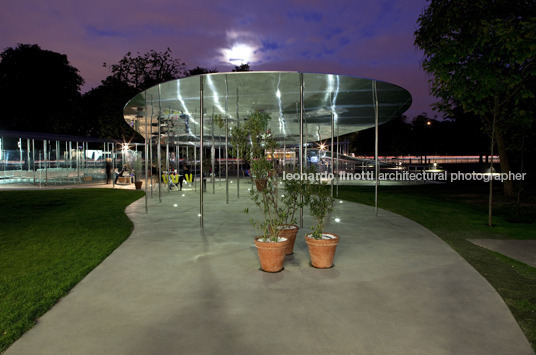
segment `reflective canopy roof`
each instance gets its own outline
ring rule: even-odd
[[[212,142],[213,135],[217,145],[225,135],[225,130],[219,128],[214,119],[218,117],[228,121],[229,127],[239,124],[248,118],[250,114],[259,111],[268,113],[271,117],[269,125],[272,132],[281,143],[295,144],[300,142],[300,72],[235,72],[231,73],[213,73],[173,80],[159,84],[140,93],[130,100],[124,108],[124,119],[145,138],[147,118],[147,132],[150,137],[157,136],[159,115],[163,141],[172,144],[194,144],[199,141],[200,131],[200,108],[201,86],[203,87],[203,127],[205,143]],[[403,114],[411,106],[411,94],[406,90],[393,84],[374,80],[340,75],[303,73],[304,141],[310,142],[330,138],[332,117],[335,125],[335,136],[366,129],[374,126],[375,116],[373,88],[376,82],[380,124]]]

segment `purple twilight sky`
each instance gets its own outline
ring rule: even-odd
[[[271,70],[331,73],[373,78],[390,82],[408,89],[413,97],[413,105],[406,114],[411,117],[423,112],[433,113],[430,106],[435,100],[429,93],[428,77],[419,66],[423,54],[413,46],[413,34],[417,27],[416,21],[426,5],[426,0],[390,0],[386,1],[336,0],[327,1],[311,0],[218,1],[202,0],[189,1],[179,0],[118,0],[67,1],[63,0],[2,0],[0,4],[0,50],[15,46],[19,43],[37,44],[42,48],[66,54],[85,80],[84,92],[96,86],[110,73],[103,63],[115,64],[126,52],[143,53],[151,49],[162,51],[170,46],[174,56],[182,59],[190,69],[196,66],[217,67],[220,72],[229,71],[242,60],[249,61],[253,70]]]

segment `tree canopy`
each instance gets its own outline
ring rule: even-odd
[[[245,63],[247,64],[242,64],[238,66],[235,66],[232,70],[232,72],[240,72],[251,71],[251,69],[249,63]]]
[[[80,87],[84,82],[77,69],[70,65],[66,55],[47,50],[42,50],[38,45],[20,44],[13,48],[7,48],[0,55],[0,95],[4,104],[0,113],[0,129],[48,132],[68,134],[80,134],[79,125],[80,112],[79,108],[80,98]]]
[[[430,80],[432,94],[442,100],[435,107],[442,111],[451,113],[454,107],[461,107],[464,112],[479,116],[489,133],[493,131],[501,161],[501,169],[506,172],[510,170],[508,153],[520,140],[515,137],[535,128],[533,103],[536,93],[534,54],[536,50],[536,2],[527,0],[478,0],[470,2],[463,2],[448,0],[432,0],[418,20],[419,27],[415,34],[415,44],[424,51],[422,68],[433,76]],[[505,183],[505,192],[508,196],[513,194],[511,183]]]
[[[186,73],[186,65],[181,59],[172,57],[172,50],[168,47],[165,51],[159,52],[152,50],[146,53],[134,56],[129,52],[116,64],[110,66],[113,77],[139,90],[144,90],[159,83],[166,81],[183,77]],[[107,67],[106,63],[102,64]]]
[[[83,113],[83,129],[89,135],[94,137],[118,139],[122,141],[143,141],[143,138],[126,123],[123,117],[123,110],[125,103],[138,93],[138,90],[115,77],[110,76],[103,80],[101,85],[91,90],[83,95],[82,105]]]
[[[187,70],[185,76],[191,76],[205,74],[213,73],[217,73],[219,72],[217,68],[207,68],[196,66],[195,68]]]

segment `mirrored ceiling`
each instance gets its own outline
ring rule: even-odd
[[[247,120],[250,114],[260,111],[270,114],[270,129],[280,142],[289,145],[300,143],[300,72],[234,72],[232,73],[212,73],[164,82],[140,93],[130,100],[124,108],[124,120],[146,138],[156,139],[159,126],[163,143],[179,145],[188,144],[193,145],[200,141],[200,112],[203,111],[203,140],[209,144],[214,141],[218,146],[225,139],[225,128],[220,128],[217,122],[227,122],[229,128]],[[342,75],[303,73],[304,141],[309,142],[330,138],[332,134],[331,125],[333,119],[335,136],[341,135],[373,127],[375,122],[374,85],[377,91],[379,124],[381,124],[401,115],[411,106],[412,98],[408,91],[396,85],[376,80]],[[201,111],[201,87],[203,107]]]

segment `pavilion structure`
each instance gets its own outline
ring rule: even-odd
[[[412,98],[408,91],[396,85],[377,80],[333,74],[326,74],[291,72],[235,72],[231,73],[213,73],[173,80],[159,84],[139,93],[128,102],[124,109],[124,120],[146,139],[146,157],[150,154],[148,144],[166,148],[166,166],[171,151],[178,160],[182,148],[193,149],[196,161],[205,161],[204,153],[210,149],[213,172],[216,150],[223,155],[228,165],[229,128],[243,124],[253,112],[264,112],[270,114],[269,128],[283,150],[283,164],[287,164],[287,149],[295,152],[296,159],[291,163],[302,171],[306,164],[307,148],[311,142],[331,139],[332,149],[335,137],[377,126],[403,114],[411,106]],[[203,225],[203,192],[200,188],[200,224]],[[159,174],[161,175],[161,149],[157,149]],[[228,169],[226,165],[226,195],[229,196]],[[204,176],[203,164],[199,164],[199,176]],[[377,158],[377,132],[376,128],[376,162]],[[331,154],[333,172],[333,157],[339,154]],[[158,193],[161,200],[161,187]]]

